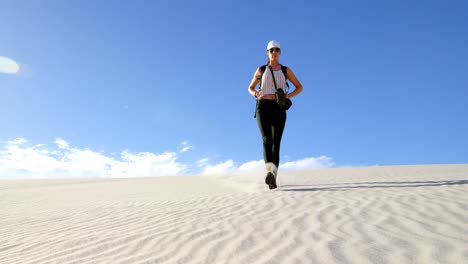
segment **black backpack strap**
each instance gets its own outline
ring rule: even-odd
[[[259,89],[261,88],[262,80],[263,75],[266,69],[266,66],[268,65],[262,65],[260,68],[261,75],[260,78]]]
[[[266,69],[267,65],[263,65],[260,67],[261,71],[261,76],[262,76]]]
[[[281,69],[286,79],[287,75],[287,66],[281,65]]]

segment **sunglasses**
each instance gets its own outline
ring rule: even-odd
[[[268,50],[270,51],[268,52],[273,53],[274,51],[279,52],[280,52],[280,48],[275,47]]]

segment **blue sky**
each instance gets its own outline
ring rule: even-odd
[[[266,43],[273,38],[282,44],[281,63],[290,67],[304,86],[304,92],[293,99],[282,144],[281,165],[282,169],[305,169],[352,166],[459,163],[468,162],[468,103],[468,3],[463,1],[131,1],[2,1],[0,13],[0,178],[37,177],[119,177],[215,173],[260,169],[263,163],[260,133],[253,117],[255,101],[246,90],[257,67],[266,62]]]

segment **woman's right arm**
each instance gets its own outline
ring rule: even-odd
[[[256,93],[255,88],[260,81],[261,79],[261,72],[260,68],[258,68],[255,73],[253,78],[251,82],[248,90],[251,95],[255,97],[256,97]]]

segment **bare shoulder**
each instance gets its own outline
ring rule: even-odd
[[[292,77],[293,75],[294,77],[294,73],[289,66],[286,66],[287,70],[287,77],[288,79]]]

